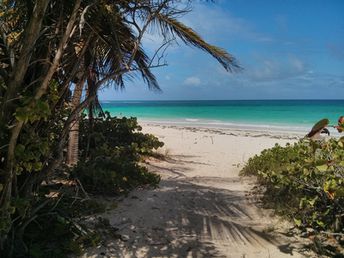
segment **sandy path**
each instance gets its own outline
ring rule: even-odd
[[[271,147],[277,142],[284,144],[290,140],[271,135],[265,135],[255,132],[233,132],[229,130],[215,130],[158,126],[146,126],[145,131],[155,134],[166,144],[162,152],[168,153],[168,159],[164,161],[150,161],[149,169],[162,175],[162,180],[158,189],[139,189],[134,191],[120,202],[118,208],[105,215],[113,226],[120,229],[116,232],[122,235],[121,240],[112,240],[106,245],[90,251],[83,257],[302,257],[297,251],[299,245],[296,239],[283,236],[280,221],[270,216],[270,212],[257,207],[256,201],[247,192],[253,187],[249,180],[242,181],[238,175],[241,167],[248,158],[266,148]]]

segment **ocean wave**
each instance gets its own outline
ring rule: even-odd
[[[99,102],[102,104],[140,104],[145,102],[143,101],[123,101],[113,100],[105,101],[103,100]]]
[[[139,101],[119,101],[119,103],[126,104],[138,104],[143,103],[145,102]]]
[[[200,121],[200,119],[188,118],[186,118],[185,121],[190,122],[196,122]]]

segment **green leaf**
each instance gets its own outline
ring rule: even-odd
[[[307,176],[308,175],[310,174],[308,169],[307,168],[303,168],[303,174]]]
[[[299,219],[294,218],[294,222],[299,228],[301,225],[302,221]]]
[[[316,222],[320,227],[324,227],[325,225],[323,221],[321,221],[317,220]]]
[[[325,163],[324,165],[320,165],[315,167],[321,172],[323,172],[327,171],[328,167]]]
[[[44,101],[40,100],[38,100],[36,104],[36,111],[39,113],[46,115],[50,115],[51,113],[48,103]]]
[[[312,163],[313,161],[313,159],[309,158],[307,158],[303,160],[307,163]]]
[[[3,186],[4,185],[0,184],[0,193],[3,189]]]
[[[308,203],[313,207],[315,203],[318,198],[318,196],[317,196],[311,200],[308,200]]]
[[[338,198],[344,197],[344,187],[341,187],[335,190],[335,196]]]
[[[42,162],[35,162],[33,165],[33,170],[36,171],[40,171],[41,170],[43,166]]]
[[[11,206],[8,208],[8,212],[11,214],[14,214],[16,210],[17,209],[13,206]]]
[[[304,204],[307,199],[308,198],[305,197],[301,198],[301,199],[299,203],[299,209],[302,209],[304,206]]]
[[[22,108],[17,108],[15,114],[16,119],[19,121],[23,122],[27,122],[29,113],[27,109],[25,108],[20,107]]]
[[[25,146],[21,144],[18,144],[15,148],[15,153],[18,157],[22,157],[24,155],[25,151]]]
[[[24,167],[25,167],[27,171],[31,172],[32,170],[32,164],[28,162],[29,163],[24,163]]]
[[[15,170],[16,174],[19,175],[20,175],[23,170],[23,167],[21,166],[17,166]]]
[[[41,153],[41,154],[46,155],[44,154],[48,153],[49,149],[49,145],[48,142],[44,141],[45,142],[40,143],[38,147]]]

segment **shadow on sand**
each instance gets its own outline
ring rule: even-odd
[[[231,191],[231,185],[240,183],[237,178],[197,177],[197,182],[192,182],[192,178],[186,178],[184,173],[188,171],[187,160],[178,161],[181,157],[164,162],[173,162],[172,166],[167,167],[157,164],[149,165],[153,170],[167,173],[171,176],[162,181],[158,189],[138,189],[132,192],[129,196],[119,203],[118,208],[104,215],[117,230],[116,233],[120,235],[120,239],[110,239],[97,249],[88,250],[84,257],[151,257],[275,257],[276,252],[282,256],[288,254],[293,254],[294,246],[290,239],[268,232],[267,228],[271,226],[271,221],[269,217],[264,217],[263,211],[257,208],[253,199],[248,198],[245,191]],[[225,189],[210,186],[217,182],[225,183],[229,186]]]

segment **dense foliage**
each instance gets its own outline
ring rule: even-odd
[[[70,254],[80,254],[85,247],[94,246],[100,242],[101,236],[98,230],[89,227],[82,219],[85,215],[93,215],[100,212],[105,212],[105,206],[94,200],[88,199],[84,199],[81,203],[74,194],[64,189],[64,196],[60,196],[57,200],[46,205],[36,215],[34,223],[29,224],[23,233],[22,238],[18,238],[14,239],[13,248],[10,255],[7,248],[3,254],[5,257],[11,255],[15,257],[21,257],[44,258],[48,257],[63,258]],[[44,204],[44,197],[42,197],[40,204]]]
[[[264,150],[261,154],[250,158],[248,162],[242,171],[242,175],[252,175],[257,176],[259,183],[265,186],[266,190],[264,195],[264,199],[267,204],[272,204],[281,214],[285,214],[291,218],[299,228],[306,230],[308,228],[314,229],[314,234],[327,234],[331,236],[337,236],[338,243],[343,244],[344,238],[344,147],[344,138],[338,139],[331,138],[327,140],[315,141],[308,139],[303,139],[294,144],[288,144],[284,147],[277,145],[273,148]]]
[[[136,118],[113,118],[106,112],[106,119],[96,119],[91,130],[87,119],[82,120],[80,127],[81,158],[74,170],[72,174],[81,181],[86,190],[94,193],[111,194],[120,193],[142,184],[150,184],[157,185],[160,179],[158,175],[148,172],[146,168],[138,164],[143,155],[151,155],[153,151],[164,145],[158,138],[150,134],[144,134],[141,132],[142,128],[138,124]]]
[[[86,167],[94,167],[99,172],[107,175],[102,180],[111,175],[110,185],[115,187],[115,191],[128,187],[132,187],[145,178],[146,182],[158,180],[144,169],[137,166],[137,155],[150,151],[156,141],[152,138],[139,134],[134,134],[134,139],[122,139],[128,132],[115,137],[132,146],[114,148],[115,140],[107,131],[102,137],[110,137],[109,143],[97,140],[93,126],[98,123],[93,121],[101,111],[97,95],[100,88],[112,86],[116,89],[124,88],[127,79],[140,78],[145,82],[149,89],[159,90],[159,85],[151,69],[166,65],[164,54],[168,46],[176,39],[209,53],[229,72],[238,67],[236,60],[224,50],[207,43],[193,30],[179,21],[180,17],[190,10],[191,1],[153,0],[98,1],[90,0],[27,0],[1,0],[0,5],[0,252],[1,256],[17,256],[16,250],[22,250],[23,257],[28,251],[30,239],[25,237],[25,232],[33,227],[39,232],[37,225],[50,225],[42,221],[43,217],[48,221],[54,221],[54,208],[60,207],[55,202],[61,203],[60,196],[65,196],[64,190],[56,191],[51,182],[62,175],[68,178],[70,170],[66,165],[71,166],[75,165],[79,156],[78,137],[79,120],[84,110],[88,111],[89,130],[83,132],[81,146],[86,138],[87,146],[82,146],[81,160],[76,175],[87,185],[97,182],[91,173],[81,177],[81,171],[89,171]],[[147,54],[142,43],[147,32],[160,34],[164,42],[153,53]],[[125,185],[124,181],[125,175],[132,172],[137,177]],[[110,166],[117,171],[106,174]],[[48,216],[42,211],[51,206]],[[98,130],[107,130],[105,125]],[[51,197],[54,191],[58,197]],[[105,124],[111,119],[106,118]],[[106,162],[99,162],[105,158]]]
[[[139,163],[145,157],[154,154],[154,150],[164,145],[155,136],[141,133],[142,128],[138,124],[136,118],[113,118],[106,112],[106,117],[102,119],[95,119],[91,130],[88,118],[83,117],[80,124],[80,147],[81,157],[77,165],[70,169],[64,167],[40,187],[35,197],[30,199],[20,198],[13,199],[13,216],[18,220],[22,218],[23,222],[16,224],[14,229],[18,232],[10,245],[4,248],[2,254],[6,256],[43,258],[44,257],[64,257],[68,254],[72,253],[79,254],[85,247],[97,244],[101,239],[97,229],[92,229],[82,221],[85,216],[105,211],[105,206],[91,198],[87,194],[118,194],[128,191],[137,186],[148,185],[156,186],[160,180],[159,175],[151,173]],[[36,138],[27,137],[26,144],[21,147],[19,154],[28,159],[22,166],[26,167],[33,163],[38,162],[40,148],[49,150],[49,144],[34,145],[31,141],[38,142]],[[32,171],[39,169],[33,165]],[[6,225],[7,221],[1,221],[2,225]]]

